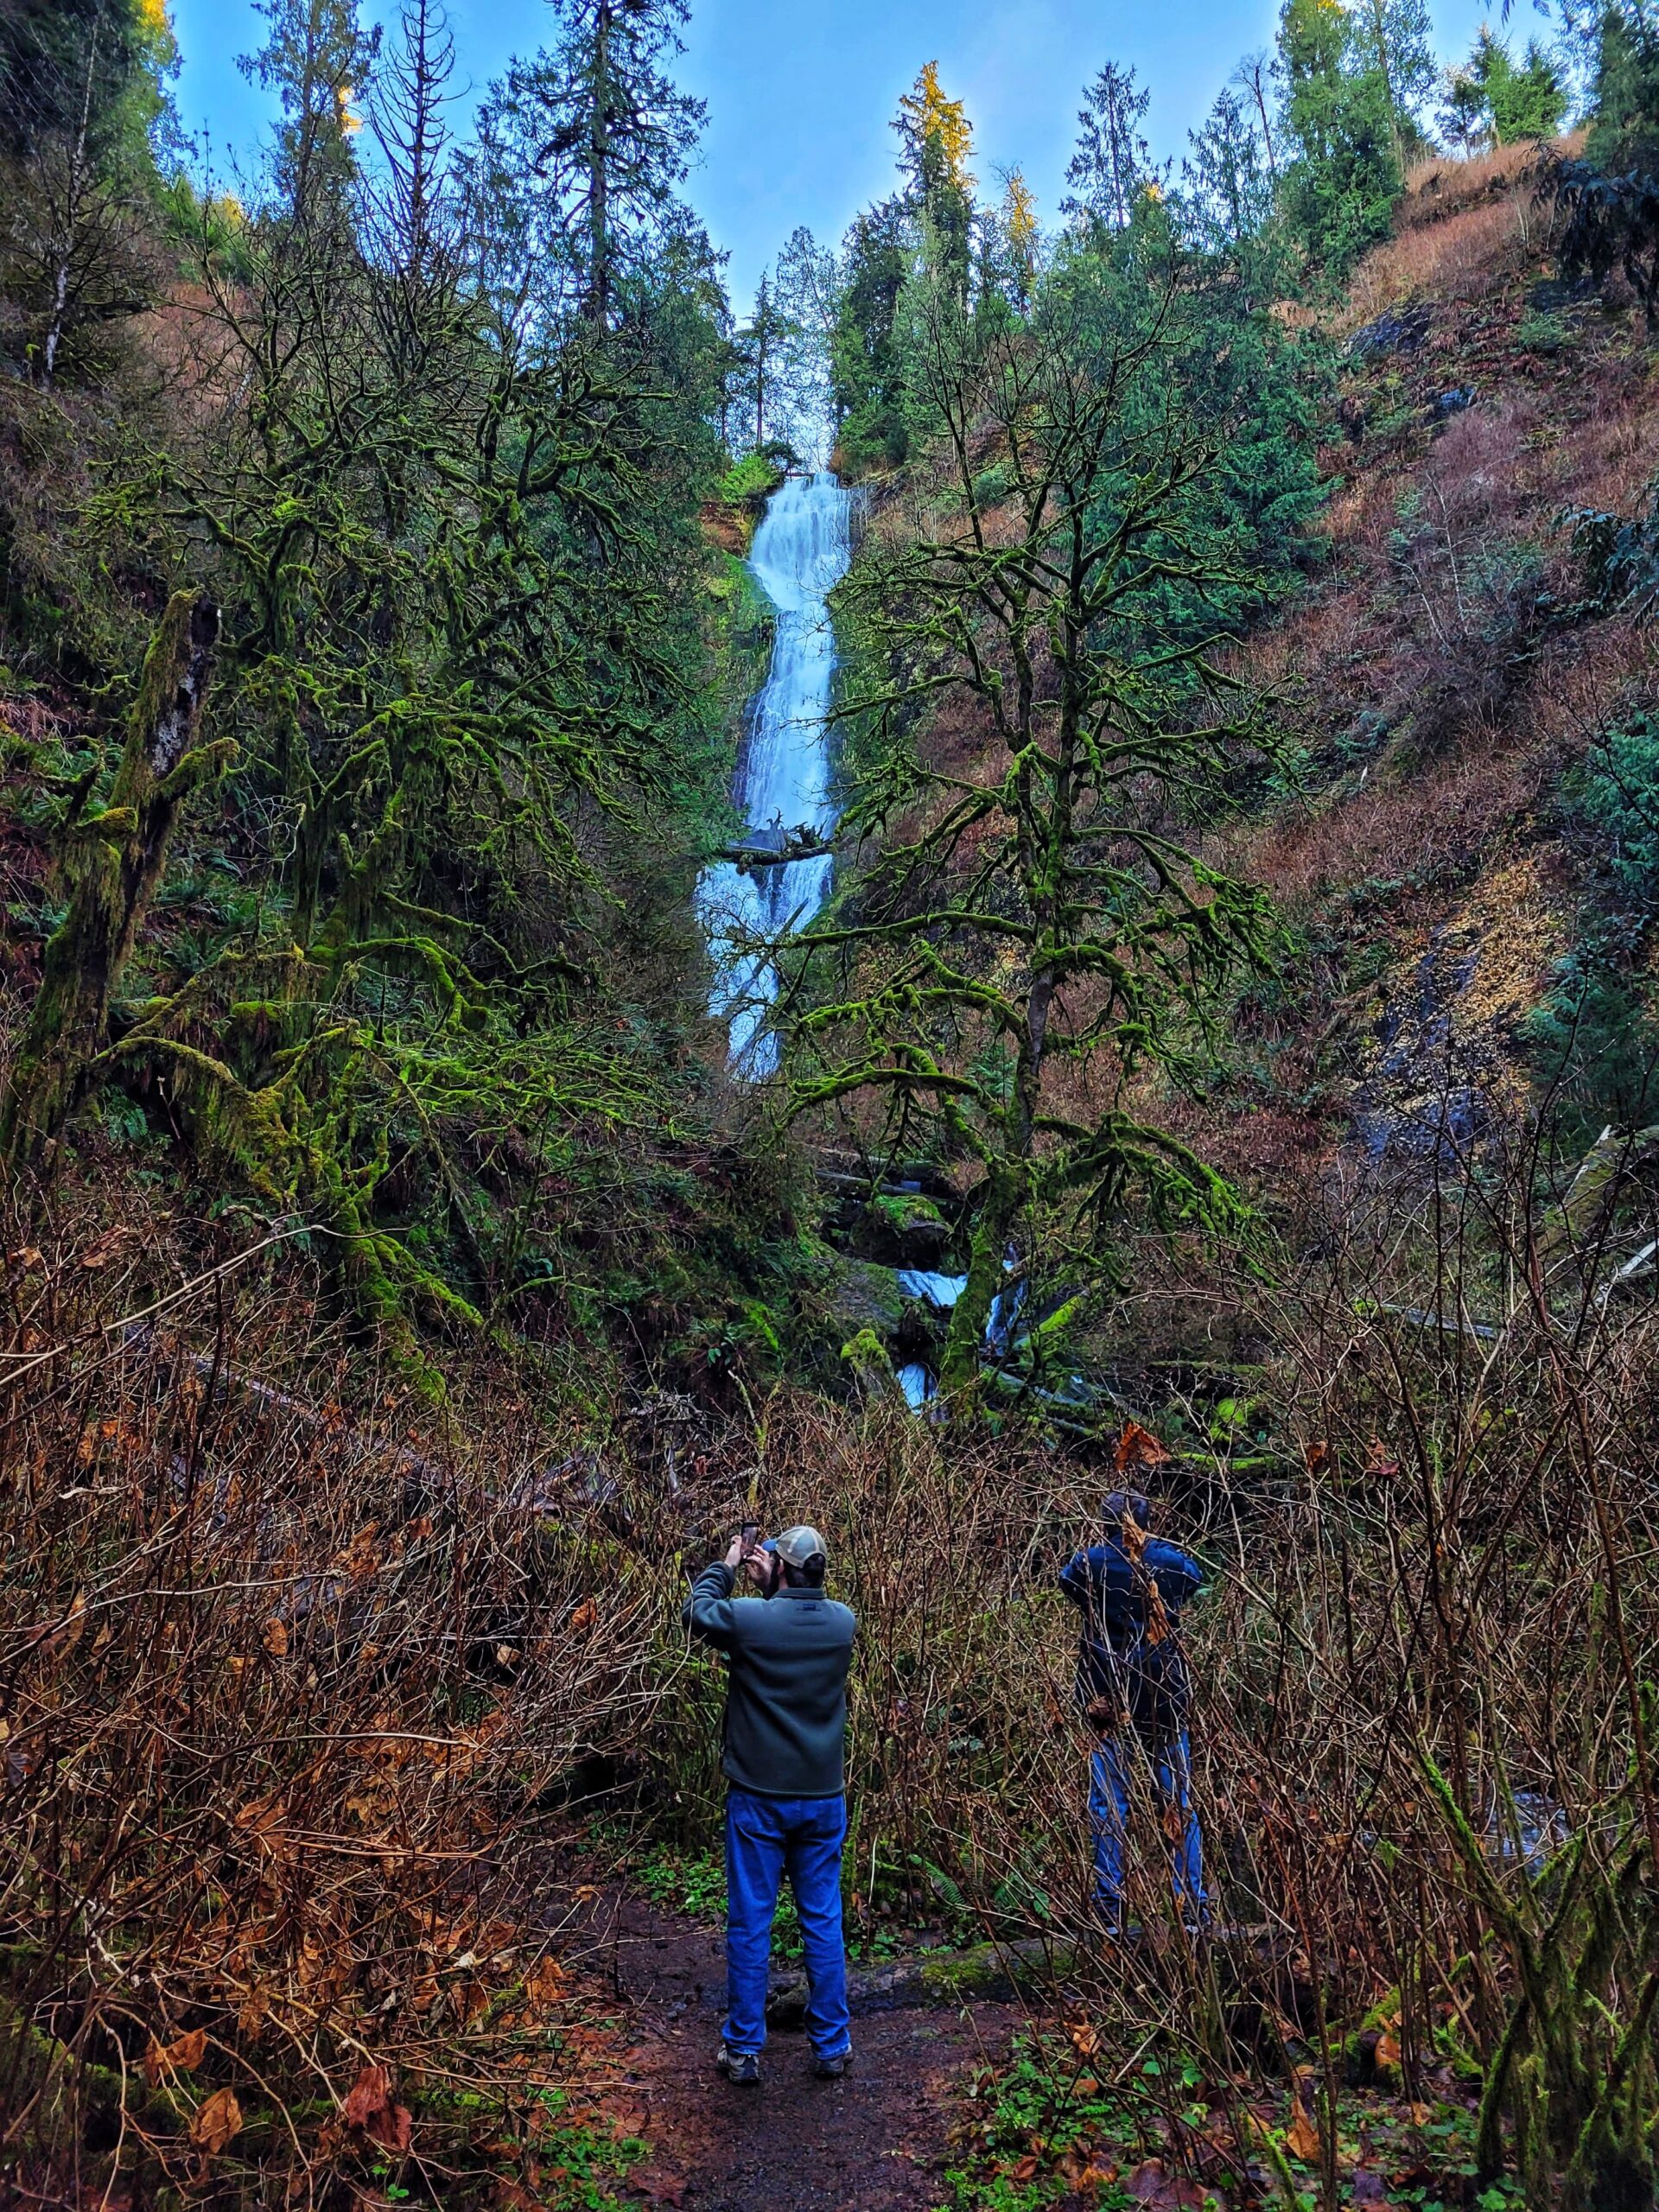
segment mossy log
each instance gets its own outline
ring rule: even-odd
[[[232,749],[227,742],[197,749],[196,734],[219,632],[219,608],[207,594],[181,591],[173,597],[149,646],[106,807],[97,816],[72,823],[71,893],[67,914],[46,946],[41,983],[0,1114],[0,1150],[16,1166],[50,1160],[58,1136],[106,1041],[110,1006],[163,870],[178,807],[189,792],[220,771]]]
[[[1643,1185],[1651,1185],[1659,1168],[1659,1126],[1631,1131],[1609,1125],[1582,1159],[1559,1204],[1547,1211],[1539,1232],[1539,1246],[1546,1258],[1553,1258],[1567,1248],[1599,1252],[1618,1203]]]
[[[1087,1955],[1073,1940],[1058,1936],[979,1944],[962,1950],[920,1952],[901,1959],[849,1967],[848,1983],[849,2009],[859,2015],[891,2010],[957,2006],[1052,1995],[1062,1989]],[[785,2031],[803,2027],[809,1990],[804,1972],[779,1976],[769,1992],[766,2011],[769,2024]],[[1288,1939],[1267,1927],[1220,1930],[1210,1939],[1219,1960],[1230,1948],[1249,1953],[1257,1963],[1281,1956],[1290,1948]],[[1137,1950],[1157,1939],[1134,1931],[1120,1942]]]

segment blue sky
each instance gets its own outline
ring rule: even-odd
[[[1154,93],[1148,130],[1156,154],[1176,156],[1243,54],[1271,43],[1276,0],[1190,0],[1159,6],[1090,0],[696,0],[680,81],[709,103],[709,126],[690,194],[717,244],[730,250],[734,300],[745,305],[759,274],[798,223],[833,242],[859,207],[892,187],[895,142],[887,125],[921,64],[937,59],[947,92],[965,100],[977,132],[977,174],[988,191],[998,167],[1021,166],[1046,219],[1056,214],[1082,87],[1109,57],[1134,65]],[[262,25],[250,0],[172,0],[182,66],[175,92],[187,126],[244,154],[256,143],[266,120],[259,97],[235,69],[236,57],[258,45]],[[515,52],[530,52],[547,37],[551,16],[543,0],[448,0],[463,73],[480,91]],[[1444,60],[1462,56],[1489,10],[1476,0],[1437,0],[1435,41]]]

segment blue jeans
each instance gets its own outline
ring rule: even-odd
[[[1189,1741],[1185,1731],[1154,1746],[1145,1744],[1132,1732],[1103,1738],[1091,1760],[1089,1807],[1093,1841],[1096,1906],[1110,1927],[1121,1928],[1123,1917],[1124,1845],[1131,1799],[1130,1776],[1136,1766],[1151,1775],[1160,1814],[1176,1817],[1166,1821],[1166,1832],[1179,1825],[1179,1835],[1170,1839],[1173,1884],[1177,1904],[1185,1919],[1202,1924],[1207,1917],[1207,1901],[1203,1881],[1200,1833],[1197,1815],[1191,1804]]]
[[[851,2050],[839,1880],[846,1824],[845,1797],[779,1801],[733,1788],[728,1790],[726,1811],[728,2012],[722,2035],[729,2050],[758,2053],[766,2040],[766,2012],[772,1929],[782,1873],[788,1872],[802,1932],[809,1986],[805,2024],[814,2051],[822,2057],[841,2056]]]

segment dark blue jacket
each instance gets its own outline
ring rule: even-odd
[[[1122,1655],[1135,1644],[1144,1626],[1145,1599],[1134,1567],[1120,1543],[1114,1540],[1077,1552],[1060,1572],[1059,1585],[1082,1612],[1077,1694],[1083,1704],[1122,1690]],[[1147,1537],[1143,1554],[1143,1571],[1154,1581],[1173,1620],[1203,1586],[1204,1573],[1195,1560],[1174,1545],[1156,1537]]]

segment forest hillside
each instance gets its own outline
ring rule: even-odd
[[[471,103],[434,0],[372,30],[348,0],[270,0],[251,70],[276,121],[234,177],[194,159],[169,103],[174,37],[162,0],[0,0],[0,2201],[9,2205],[799,2206],[1642,2212],[1659,2163],[1659,1517],[1654,1467],[1659,745],[1652,619],[1659,588],[1659,39],[1616,1],[1439,73],[1416,0],[1286,0],[1274,53],[1243,62],[1178,166],[1150,152],[1147,89],[1114,61],[1084,87],[1069,199],[1049,218],[1014,170],[982,192],[969,115],[928,62],[896,115],[894,185],[830,247],[797,229],[742,315],[690,193],[702,109],[679,87],[680,0],[556,0],[543,46]],[[832,2088],[777,2037],[760,2107],[715,2082],[723,1669],[682,1625],[687,1582],[743,1525],[823,1530],[834,1592],[856,1609],[842,1890],[860,2066]],[[1102,1926],[1087,1805],[1100,1732],[1073,1692],[1078,1620],[1057,1579],[1115,1491],[1141,1491],[1205,1585],[1179,1628],[1208,1899],[1171,1887],[1172,1796],[1135,1803],[1122,1929]],[[798,2026],[800,1925],[784,1910],[772,2012]]]

